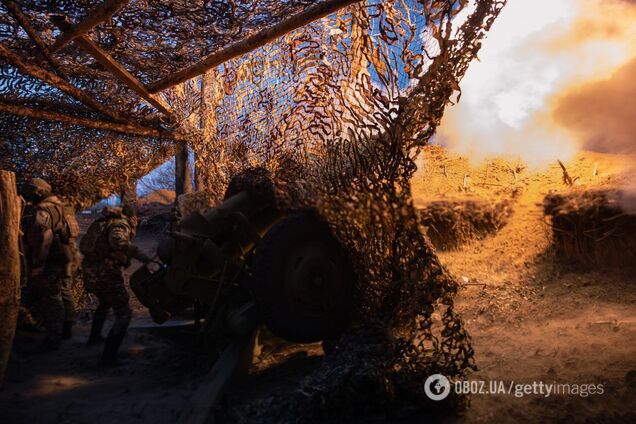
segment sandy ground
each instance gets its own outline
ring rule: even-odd
[[[423,205],[427,200],[453,198],[516,198],[514,218],[498,234],[454,252],[440,252],[441,261],[464,283],[456,302],[472,336],[479,370],[471,374],[468,380],[491,382],[522,384],[542,383],[603,385],[603,393],[583,397],[576,395],[527,396],[475,394],[469,411],[460,417],[448,417],[447,422],[636,422],[636,276],[624,270],[585,271],[575,264],[562,264],[550,249],[550,228],[544,220],[540,203],[549,190],[565,190],[561,171],[556,163],[537,173],[514,162],[495,160],[474,167],[464,158],[450,157],[434,146],[425,152],[421,170],[413,179],[416,202]],[[197,343],[196,333],[190,328],[160,328],[150,325],[146,312],[137,304],[132,327],[123,348],[124,366],[107,371],[96,367],[101,349],[84,347],[89,325],[81,322],[74,340],[67,342],[59,353],[33,356],[17,353],[12,359],[4,389],[0,393],[0,422],[126,423],[179,421],[179,411],[200,386],[217,353]],[[290,391],[300,379],[320,364],[322,353],[320,345],[293,345],[269,338],[248,374],[229,394],[225,402]],[[624,157],[584,153],[565,164],[582,187],[614,185],[621,182],[620,171],[627,165]],[[142,245],[150,252],[153,239],[142,237]]]
[[[469,380],[496,381],[518,384],[530,384],[534,382],[565,384],[603,384],[604,394],[585,397],[574,395],[541,396],[531,395],[518,398],[510,395],[474,395],[470,411],[459,422],[636,422],[636,276],[625,270],[584,271],[574,264],[563,264],[550,248],[550,230],[542,215],[540,202],[550,190],[565,190],[560,169],[556,163],[540,173],[523,171],[515,178],[506,166],[495,172],[491,163],[488,180],[484,169],[472,170],[471,176],[474,186],[475,196],[485,196],[495,186],[500,193],[516,192],[517,198],[514,217],[497,235],[456,252],[440,253],[441,260],[458,278],[468,282],[457,297],[457,305],[473,338],[479,371],[470,375]],[[615,186],[621,182],[625,159],[617,156],[583,153],[565,165],[572,177],[577,177],[581,187]],[[423,176],[421,181],[415,183],[419,199],[432,197],[431,189],[442,184],[427,185]],[[486,187],[486,183],[501,185]],[[594,176],[595,163],[598,175]],[[460,163],[454,169],[461,170]]]

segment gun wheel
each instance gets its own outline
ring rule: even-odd
[[[273,333],[287,340],[295,342],[313,342],[337,337],[349,324],[355,277],[352,265],[342,247],[334,237],[328,225],[312,213],[298,213],[289,216],[274,226],[256,246],[253,261],[253,292],[263,316],[264,322]]]

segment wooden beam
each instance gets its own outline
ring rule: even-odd
[[[79,35],[73,41],[80,46],[101,64],[108,71],[134,91],[155,108],[172,119],[173,114],[169,106],[159,98],[149,93],[144,85],[138,80],[120,64],[85,35]],[[71,30],[72,27],[67,17],[57,15],[51,18],[65,33]]]
[[[262,30],[204,58],[193,65],[153,83],[148,86],[148,90],[152,93],[156,93],[200,75],[206,71],[236,57],[254,50],[283,35],[352,4],[359,2],[361,0],[326,0],[307,8],[301,12],[286,19],[271,27]]]
[[[17,54],[5,46],[0,43],[0,58],[6,61],[17,68],[21,72],[43,81],[80,101],[84,104],[109,117],[119,121],[127,120],[117,112],[103,105],[94,99],[94,97],[75,87],[57,75],[50,72],[42,68],[26,62]]]
[[[3,376],[10,356],[17,322],[20,300],[20,261],[19,242],[21,203],[17,194],[15,174],[11,172],[0,170],[0,227],[3,231],[0,231],[0,268],[0,387],[2,384]]]
[[[122,8],[127,4],[129,0],[105,0],[101,5],[91,11],[85,19],[79,23],[73,26],[66,32],[59,36],[49,50],[54,53],[58,51],[71,41],[76,38],[86,33],[91,30],[100,23],[109,19],[117,13]]]
[[[0,100],[0,112],[40,119],[60,122],[84,126],[97,129],[108,130],[126,134],[138,135],[150,137],[165,138],[177,141],[182,141],[185,139],[182,134],[166,130],[151,128],[129,123],[109,122],[74,116],[32,108],[25,106],[2,102]]]
[[[249,335],[235,335],[228,344],[219,358],[205,377],[194,395],[187,399],[178,417],[178,421],[187,424],[202,424],[215,422],[215,411],[224,394],[231,386],[233,381],[248,369],[251,364],[253,349],[256,337],[256,329]]]
[[[2,2],[8,10],[9,12],[20,25],[35,44],[44,58],[60,77],[66,80],[68,80],[67,76],[62,72],[56,60],[51,55],[46,45],[32,26],[28,18],[21,10],[18,4],[12,0],[2,0]]]

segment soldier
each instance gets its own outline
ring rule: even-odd
[[[129,296],[124,284],[122,270],[128,267],[133,257],[144,263],[148,263],[152,260],[141,252],[139,248],[132,243],[135,233],[137,222],[136,213],[130,205],[123,208],[105,208],[102,212],[102,216],[91,225],[82,239],[80,245],[80,250],[84,257],[82,265],[86,290],[98,297],[99,305],[93,316],[91,331],[87,344],[89,347],[105,340],[105,344],[100,364],[104,366],[113,366],[117,364],[117,352],[122,342],[133,314],[129,304]],[[102,331],[108,310],[112,308],[115,315],[115,321],[106,340],[102,337]]]
[[[60,347],[60,340],[71,338],[75,315],[75,307],[71,290],[74,269],[77,265],[77,253],[75,241],[80,231],[72,208],[65,205],[52,192],[51,186],[43,179],[35,178],[23,187],[23,197],[32,204],[33,213],[26,231],[26,250],[30,281],[40,311],[43,317],[47,335],[42,343],[36,350],[41,352],[56,350]]]

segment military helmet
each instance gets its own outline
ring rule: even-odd
[[[106,219],[118,219],[126,221],[131,226],[134,228],[137,224],[137,218],[136,213],[133,208],[131,213],[131,207],[119,207],[105,206],[101,212],[102,216]]]
[[[122,209],[118,207],[106,206],[101,210],[101,212],[102,216],[106,218],[122,218]]]
[[[40,178],[33,178],[23,186],[23,196],[30,200],[34,200],[43,199],[46,195],[51,193],[52,189],[51,185],[44,180]]]

